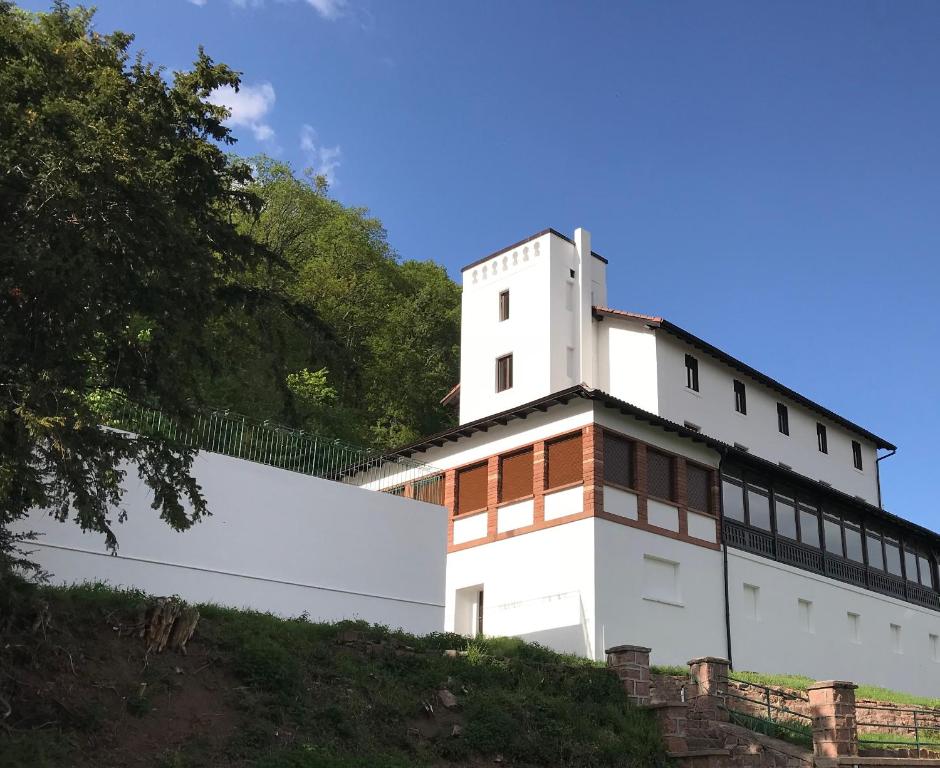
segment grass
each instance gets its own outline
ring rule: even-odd
[[[775,721],[735,711],[729,711],[731,721],[756,732],[774,738],[780,739],[804,748],[813,749],[812,728],[809,722],[794,718],[780,719]]]
[[[872,747],[885,748],[889,749],[893,747],[902,748],[906,746],[914,746],[918,743],[912,734],[897,732],[866,732],[859,734],[859,744],[861,748]],[[933,748],[940,747],[940,731],[933,729],[929,731],[920,731],[919,745]]]
[[[866,699],[895,704],[903,706],[931,708],[940,708],[940,698],[919,696],[872,685],[859,684],[856,693],[856,700]],[[735,671],[730,674],[735,678],[760,685],[777,688],[787,688],[804,691],[816,681],[806,676],[787,674],[772,674],[741,671]]]
[[[145,659],[141,640],[114,630],[132,624],[144,595],[93,584],[65,589],[23,587],[29,595],[18,603],[22,618],[0,640],[0,668],[10,669],[24,685],[1,685],[14,710],[9,731],[0,731],[0,767],[11,768],[120,764],[172,768],[221,765],[255,768],[384,768],[490,763],[498,757],[514,766],[581,766],[588,768],[665,765],[665,752],[653,716],[628,704],[618,679],[598,664],[514,639],[492,638],[470,641],[454,634],[411,635],[359,622],[327,624],[205,605],[188,657],[167,653]],[[199,711],[226,712],[227,725],[176,734],[172,707],[186,709],[187,697],[198,697]],[[29,604],[48,603],[52,620],[44,637],[32,634]],[[143,739],[149,727],[166,742],[159,754],[143,755],[131,738]],[[436,695],[444,687],[458,697],[458,709],[443,708]]]
[[[652,674],[673,676],[688,677],[689,673],[689,666],[673,665],[651,665],[650,670]]]

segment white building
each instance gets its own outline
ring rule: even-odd
[[[940,696],[940,596],[937,569],[940,536],[881,509],[878,473],[879,451],[894,451],[892,444],[799,394],[666,320],[608,308],[605,259],[592,252],[589,233],[578,229],[572,239],[548,229],[463,268],[461,381],[448,398],[460,404],[460,425],[400,451],[440,469],[449,517],[445,627],[468,634],[516,635],[600,660],[607,646],[630,643],[652,646],[654,663],[673,664],[704,654],[728,656],[739,669],[801,673],[820,678],[842,678]],[[391,484],[387,491],[416,496],[412,483]]]

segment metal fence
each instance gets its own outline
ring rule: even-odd
[[[858,740],[860,748],[867,749],[873,748],[894,749],[914,748],[918,750],[924,748],[940,752],[940,710],[918,709],[911,709],[863,703],[856,703],[856,724],[858,728]],[[875,712],[891,712],[891,718],[878,718],[877,722],[869,720]]]
[[[334,438],[329,438],[265,421],[258,421],[228,412],[212,412],[198,413],[187,424],[169,417],[161,411],[125,402],[112,407],[106,424],[111,427],[151,437],[157,437],[188,448],[212,452],[326,479],[384,490],[387,485],[421,482],[433,483],[440,473],[431,466],[397,456],[389,456],[378,451],[355,446]]]
[[[723,679],[726,684],[735,683],[737,687],[728,686],[725,694],[727,698],[725,706],[733,720],[737,720],[742,725],[775,738],[781,738],[801,746],[812,748],[812,718],[806,714],[786,706],[787,701],[808,703],[808,698],[802,694],[755,683],[742,679],[729,676]]]

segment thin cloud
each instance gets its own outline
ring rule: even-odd
[[[300,147],[314,173],[325,177],[330,184],[335,183],[335,171],[341,165],[341,146],[326,147],[321,144],[314,128],[308,124],[304,124],[301,129],[300,136]]]
[[[346,12],[348,0],[304,0],[306,4],[312,8],[322,17],[328,20],[334,20],[340,18]],[[233,5],[242,8],[262,8],[265,4],[265,0],[228,0]],[[199,6],[204,6],[208,0],[188,0],[192,3]],[[293,0],[281,0],[281,2],[289,2]]]
[[[257,141],[269,141],[275,137],[275,131],[265,119],[275,104],[276,96],[272,83],[263,82],[257,85],[241,85],[238,91],[228,85],[219,87],[211,93],[211,100],[228,108],[232,115],[225,122],[232,127],[244,127],[250,129]]]

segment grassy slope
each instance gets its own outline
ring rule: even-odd
[[[636,766],[664,764],[663,749],[654,721],[647,713],[628,707],[618,681],[607,671],[583,660],[561,656],[537,646],[509,640],[468,641],[452,634],[414,637],[359,623],[321,624],[206,606],[187,656],[170,652],[145,658],[142,642],[132,630],[143,595],[95,586],[32,590],[21,585],[2,607],[13,620],[0,628],[0,691],[13,710],[0,734],[0,766],[201,766],[254,766],[258,768],[324,768],[489,765],[500,755],[504,766]],[[457,695],[459,707],[448,711],[436,697],[442,687]],[[51,620],[34,626],[38,604],[48,603]],[[455,657],[444,656],[445,648],[466,651]]]

